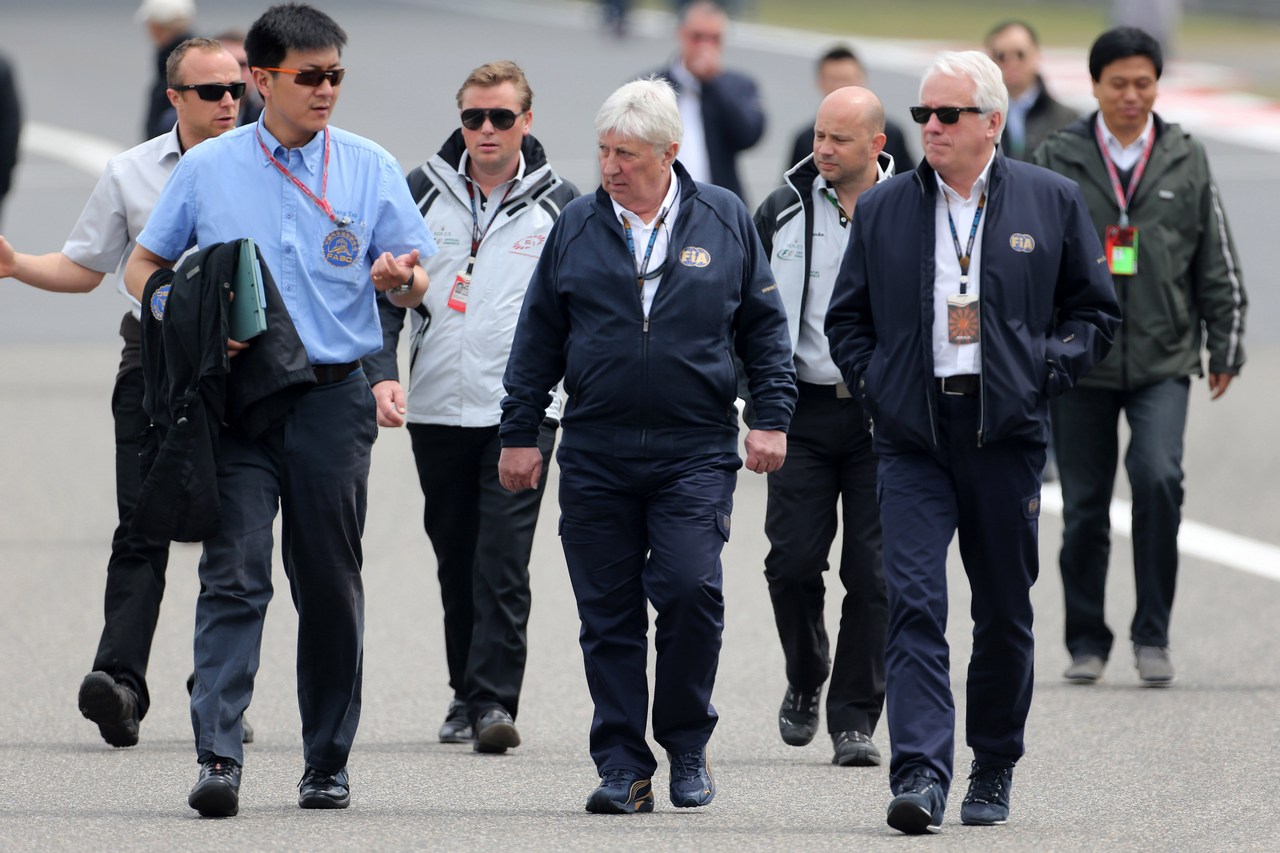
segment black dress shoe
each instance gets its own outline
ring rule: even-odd
[[[350,803],[350,790],[348,773],[345,767],[334,773],[329,773],[307,766],[298,785],[299,789],[299,807],[306,809],[346,809]]]
[[[238,794],[241,778],[241,767],[235,762],[227,758],[215,757],[210,760],[202,763],[200,772],[197,782],[190,791],[188,802],[190,807],[197,810],[202,817],[230,817],[238,814]]]
[[[476,752],[496,754],[504,753],[507,749],[519,746],[521,739],[510,714],[500,707],[494,707],[482,714],[476,724],[475,742],[473,748]]]
[[[831,733],[835,752],[831,763],[841,766],[878,766],[881,762],[881,755],[868,734],[856,730]]]
[[[94,671],[85,676],[79,689],[78,706],[83,716],[98,725],[102,738],[113,747],[129,747],[137,744],[139,737],[139,720],[136,694],[128,687],[117,682],[110,674],[100,671]]]
[[[822,686],[812,691],[801,691],[789,684],[779,712],[778,720],[780,735],[787,744],[794,746],[804,746],[811,742],[817,732],[819,723],[819,706]]]
[[[438,736],[441,743],[470,743],[473,739],[473,732],[469,717],[466,703],[456,698],[450,701],[445,722],[440,728]]]

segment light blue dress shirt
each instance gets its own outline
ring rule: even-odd
[[[270,161],[257,139],[319,199],[325,158],[325,134],[319,133],[303,148],[286,150],[258,120],[195,146],[180,160],[137,242],[162,258],[177,259],[189,248],[251,237],[257,243],[313,365],[347,363],[382,348],[382,335],[370,273],[373,260],[386,250],[397,256],[417,248],[424,259],[437,252],[434,241],[409,193],[404,176],[395,160],[377,144],[331,126],[326,198],[342,225],[336,224]]]

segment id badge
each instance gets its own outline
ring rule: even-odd
[[[1131,226],[1111,225],[1106,228],[1105,237],[1105,251],[1110,272],[1114,275],[1134,276],[1138,270],[1138,230]]]
[[[948,341],[953,344],[970,344],[979,342],[980,336],[979,304],[977,294],[971,293],[958,293],[947,297]]]
[[[464,272],[458,272],[454,284],[447,301],[448,308],[465,313],[471,280],[471,276]]]

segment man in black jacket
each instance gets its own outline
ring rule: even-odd
[[[1049,135],[1070,123],[1077,117],[1076,111],[1053,98],[1049,93],[1039,72],[1040,54],[1038,36],[1030,24],[1019,20],[1009,20],[996,25],[988,34],[984,43],[988,54],[1001,70],[1009,95],[1009,112],[1000,144],[1004,155],[1029,162],[1036,149]]]
[[[1030,589],[1038,574],[1038,520],[1049,398],[1066,390],[1108,351],[1119,316],[1112,284],[1078,186],[1042,169],[1007,159],[995,151],[1008,101],[998,68],[982,52],[943,53],[926,73],[912,118],[921,125],[925,160],[913,173],[886,181],[862,195],[825,323],[833,359],[873,422],[889,616],[886,653],[887,708],[891,747],[889,826],[911,835],[939,830],[952,775],[955,718],[946,635],[948,546],[956,533],[972,593],[973,651],[968,670],[966,738],[975,758],[960,818],[965,824],[989,825],[1007,822],[1013,766],[1024,752],[1023,733],[1032,693],[1033,634]]]
[[[724,68],[722,61],[727,15],[720,6],[708,0],[698,0],[683,8],[677,33],[680,51],[670,66],[655,73],[670,82],[677,94],[684,134],[679,159],[694,180],[719,185],[745,199],[745,191],[737,171],[736,160],[739,153],[757,144],[765,131],[765,116],[755,81],[745,74]]]

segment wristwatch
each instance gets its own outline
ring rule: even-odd
[[[389,294],[402,295],[409,293],[412,289],[414,282],[414,274],[411,270],[408,280],[404,283],[396,287],[392,288],[388,291]]]

